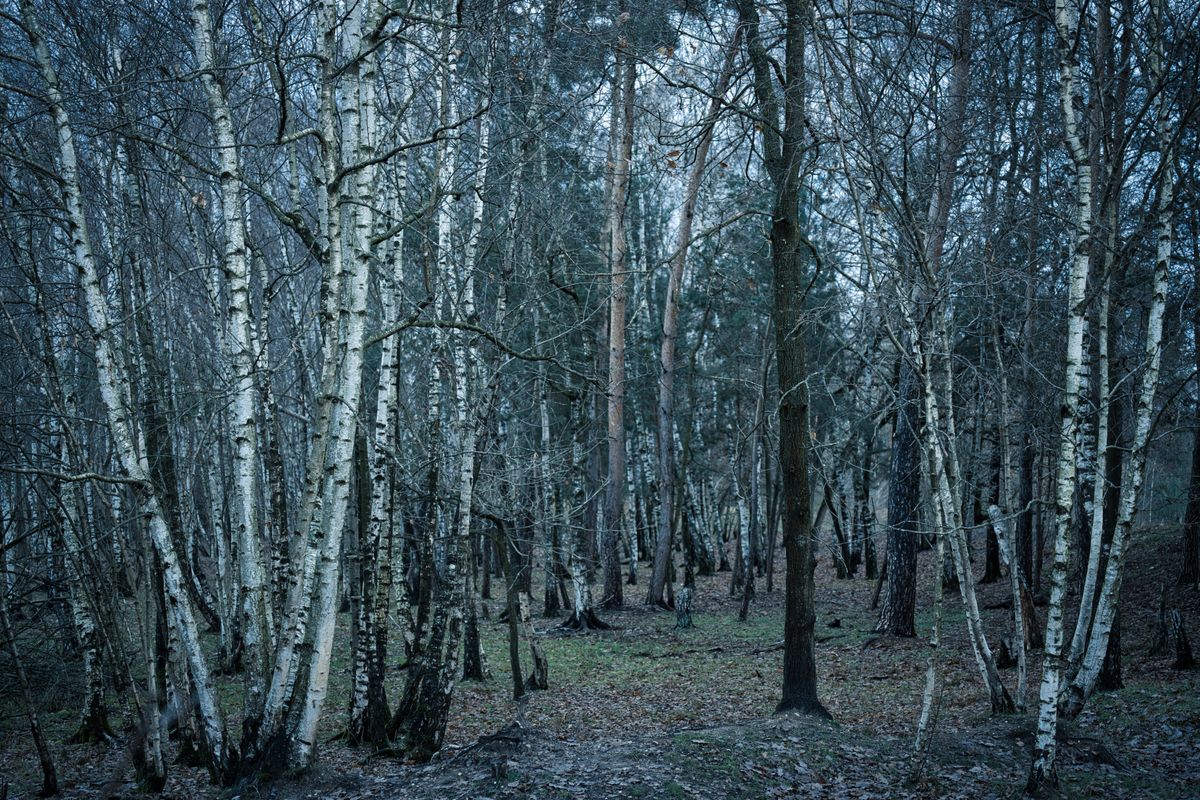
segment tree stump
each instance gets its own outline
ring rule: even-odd
[[[996,656],[996,664],[998,669],[1010,669],[1018,665],[1018,659],[1014,654],[1015,646],[1011,637],[1004,637],[999,640]]]
[[[676,613],[676,629],[685,629],[693,627],[692,614],[692,589],[685,587],[677,595],[675,607]]]

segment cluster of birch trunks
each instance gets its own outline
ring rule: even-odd
[[[1,8],[0,205],[7,375],[3,488],[0,504],[0,618],[49,794],[58,783],[8,599],[36,582],[84,676],[78,742],[116,737],[108,712],[118,690],[136,713],[130,759],[143,787],[165,786],[171,744],[225,786],[311,766],[332,717],[347,741],[421,760],[442,747],[457,680],[487,675],[481,632],[498,579],[515,699],[550,682],[533,620],[536,586],[543,614],[578,632],[603,630],[646,564],[645,605],[701,614],[694,577],[726,570],[746,620],[760,577],[774,591],[777,550],[786,555],[782,710],[818,714],[813,563],[827,555],[838,577],[876,580],[880,633],[916,636],[918,541],[934,548],[932,631],[913,763],[923,769],[936,718],[946,591],[958,590],[979,678],[993,713],[1026,712],[1030,652],[1043,648],[1030,791],[1055,783],[1058,720],[1077,717],[1096,688],[1119,631],[1120,588],[1160,417],[1189,389],[1159,390],[1200,331],[1183,329],[1184,262],[1199,271],[1196,8],[1181,0],[1018,7],[987,0],[940,0],[919,11],[876,0],[705,3],[460,0],[168,0],[143,12],[120,3],[15,0]],[[985,581],[1008,577],[1014,635],[1001,641],[981,617],[970,534],[987,528]],[[1182,581],[1200,581],[1200,447],[1194,450]],[[349,651],[350,699],[335,715],[326,708],[337,657]],[[1050,559],[1045,629],[1034,609],[1045,541]],[[1186,621],[1163,608],[1164,639],[1183,644]],[[1016,660],[1016,686],[1004,685],[1000,656]]]

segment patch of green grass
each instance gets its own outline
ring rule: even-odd
[[[1182,781],[1173,781],[1157,772],[1129,769],[1121,770],[1089,764],[1060,769],[1060,791],[1062,797],[1101,797],[1160,798],[1164,800],[1185,797],[1192,787]]]
[[[664,785],[663,790],[664,796],[670,798],[686,798],[690,795],[683,789],[683,787],[674,781],[669,781]]]

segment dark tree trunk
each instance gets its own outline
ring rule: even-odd
[[[873,445],[874,433],[865,442],[862,464],[855,485],[855,501],[857,508],[857,518],[864,570],[864,577],[869,580],[875,580],[878,576],[877,556],[874,541],[874,529],[875,517],[871,501],[872,461],[871,451]]]
[[[829,511],[836,542],[836,574],[838,579],[847,579],[853,576],[853,567],[854,561],[851,551],[850,537],[843,523],[842,509],[831,485],[825,480],[823,487],[825,503]]]
[[[764,538],[766,550],[765,560],[766,582],[766,590],[768,594],[774,591],[774,575],[775,555],[777,548],[776,538],[779,525],[779,496],[777,471],[773,467],[773,461],[769,456],[767,448],[764,448],[764,474],[766,493],[766,529]]]
[[[756,106],[769,123],[761,126],[764,165],[772,180],[774,196],[770,237],[773,275],[773,321],[776,337],[776,363],[780,393],[779,414],[779,467],[782,479],[781,513],[786,560],[784,642],[782,696],[775,711],[795,710],[828,717],[828,713],[818,699],[814,643],[813,573],[815,565],[812,543],[811,494],[809,483],[809,412],[803,315],[807,288],[816,252],[801,223],[801,162],[807,138],[804,81],[805,40],[811,12],[804,0],[785,0],[783,70],[772,60],[760,31],[758,9],[754,0],[738,0],[737,9],[745,30],[748,57],[753,70]]]
[[[560,547],[559,543],[558,526],[548,522],[550,528],[548,548],[544,556],[546,563],[544,570],[543,605],[543,617],[558,617],[562,611],[560,596],[565,598],[564,578],[558,554]]]
[[[525,685],[520,657],[518,581],[513,569],[512,550],[509,546],[505,526],[500,519],[494,520],[497,540],[496,545],[504,576],[507,624],[508,628],[508,648],[514,700],[520,699],[524,695]]]
[[[915,636],[916,560],[919,520],[920,452],[917,432],[919,395],[920,390],[912,367],[904,360],[901,364],[892,447],[892,459],[889,483],[887,538],[887,583],[876,631],[898,636]]]
[[[1001,577],[1000,550],[996,530],[990,523],[985,526],[985,568],[981,583],[990,583],[998,581]],[[993,457],[992,470],[992,481],[990,493],[990,503],[998,506],[1000,499],[1001,467],[999,460],[999,442]],[[983,517],[977,494],[976,498],[974,519],[979,520]]]
[[[262,399],[263,465],[269,488],[269,503],[268,530],[265,537],[269,546],[271,571],[270,576],[271,600],[274,620],[283,621],[287,590],[287,575],[291,558],[290,548],[291,536],[287,498],[287,483],[281,442],[283,437],[275,396],[269,372],[261,376],[260,392]]]
[[[1200,396],[1199,394],[1193,410],[1194,436],[1188,492],[1188,499],[1185,513],[1182,540],[1182,562],[1178,582],[1182,585],[1200,585]],[[1196,320],[1193,325],[1194,334],[1200,337],[1200,309]],[[1200,339],[1196,339],[1196,350],[1197,365],[1200,369]]]
[[[1169,638],[1174,659],[1171,669],[1180,670],[1190,669],[1195,666],[1195,662],[1183,622],[1182,615],[1178,609],[1172,609],[1169,615]]]
[[[534,526],[532,517],[526,514],[521,516],[521,518],[515,529],[517,535],[512,544],[513,549],[512,554],[518,580],[518,587],[519,591],[532,596],[533,556]]]
[[[480,599],[492,599],[491,580],[493,569],[493,548],[488,538],[473,537],[473,546],[478,552],[480,568]]]
[[[685,564],[684,569],[685,575],[684,586],[690,588],[694,587],[694,579],[696,572],[696,547],[691,523],[693,516],[685,511],[680,517]],[[721,548],[722,558],[721,570],[728,570],[729,566],[723,559],[725,549]],[[668,559],[668,572],[672,567],[671,559]],[[701,574],[705,574],[703,564],[701,564]],[[671,580],[668,575],[668,588]],[[668,605],[672,602],[668,598]]]
[[[1119,609],[1113,619],[1112,625],[1104,660],[1097,681],[1097,689],[1103,691],[1112,691],[1120,689],[1124,686],[1121,673],[1121,622]]]
[[[1047,529],[1053,534],[1054,513],[1052,509],[1039,507],[1034,519],[1032,534],[1032,574],[1030,578],[1030,588],[1036,595],[1040,590],[1043,564],[1044,560],[1044,543]],[[1039,496],[1050,496],[1053,487],[1054,477],[1054,470],[1051,453],[1047,450],[1043,455],[1041,467],[1038,476]],[[1040,486],[1044,482],[1046,487]],[[1049,526],[1046,519],[1050,521]]]
[[[352,745],[363,744],[379,747],[387,743],[386,728],[390,716],[385,691],[386,631],[382,637],[376,627],[379,616],[376,606],[381,567],[378,548],[371,529],[371,483],[368,450],[364,426],[358,426],[355,438],[354,456],[356,463],[354,485],[357,513],[357,522],[351,574],[351,625],[352,681],[357,691],[365,691],[365,703],[360,714],[352,698],[350,719],[346,734],[347,741]]]
[[[483,681],[486,677],[486,673],[479,627],[478,616],[476,609],[477,603],[472,599],[468,597],[467,606],[464,612],[464,647],[462,676],[464,680],[472,680]]]
[[[1035,586],[1034,563],[1034,521],[1035,513],[1033,505],[1034,491],[1034,472],[1035,450],[1030,436],[1027,432],[1021,453],[1018,482],[1018,510],[1016,533],[1017,560],[1021,573],[1027,577],[1031,588]]]

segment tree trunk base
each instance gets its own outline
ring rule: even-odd
[[[558,628],[584,633],[599,630],[611,630],[613,626],[605,622],[598,617],[593,609],[586,609],[581,612],[576,611],[566,620],[560,624]]]
[[[773,713],[776,715],[788,713],[797,713],[802,715],[832,720],[832,714],[817,700],[809,698],[789,698],[785,697],[777,705]]]
[[[991,712],[993,716],[1013,714],[1017,712],[1011,696],[1003,684],[999,684],[991,693]]]
[[[96,707],[96,703],[92,706],[82,720],[78,729],[66,740],[67,744],[109,743],[115,740],[116,736],[108,722],[106,712],[103,706]]]
[[[405,688],[404,696],[388,725],[388,735],[398,745],[397,752],[418,763],[428,762],[441,747],[448,717],[452,694],[448,689],[450,682],[441,668],[424,659],[411,668]]]
[[[531,691],[548,689],[548,666],[546,658],[539,648],[535,653],[533,657],[533,666],[531,671],[524,684],[526,690]]]
[[[543,609],[542,616],[545,618],[557,618],[563,610],[559,600],[558,592],[552,587],[545,589],[543,596]],[[505,610],[500,611],[503,614]]]
[[[366,706],[357,718],[352,718],[346,732],[346,740],[352,746],[366,745],[376,749],[380,749],[388,745],[387,728],[390,716],[386,698],[379,698],[371,697],[369,692]]]
[[[742,601],[740,606],[738,619],[742,622],[746,621],[748,617],[748,612],[752,601],[755,595],[754,585],[752,581],[747,581],[744,586]]]
[[[1096,688],[1101,691],[1115,691],[1124,687],[1121,672],[1121,622],[1119,611],[1113,621],[1103,662],[1097,680]]]
[[[1057,773],[1053,765],[1047,770],[1036,764],[1031,768],[1024,791],[1028,796],[1039,797],[1044,796],[1057,787],[1059,783]]]
[[[1018,659],[1014,654],[1015,644],[1010,638],[1000,638],[996,653],[996,664],[998,669],[1010,669],[1018,666]]]

